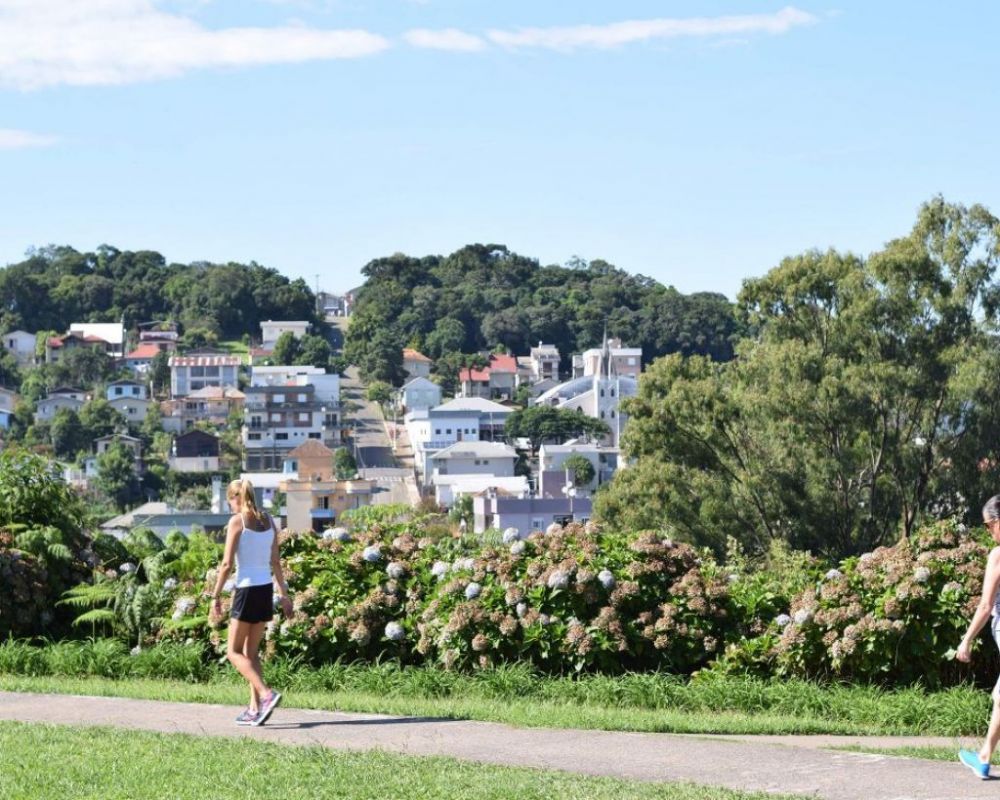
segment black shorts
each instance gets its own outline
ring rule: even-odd
[[[251,623],[259,623],[268,622],[273,619],[273,584],[259,585],[239,588],[235,588],[231,611],[231,619]]]

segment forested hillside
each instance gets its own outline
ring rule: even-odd
[[[398,378],[391,351],[405,345],[416,347],[435,359],[501,346],[523,355],[538,341],[555,344],[564,356],[599,345],[604,328],[630,346],[641,346],[645,362],[666,354],[705,355],[719,361],[731,360],[739,329],[731,304],[723,295],[708,293],[684,294],[644,276],[630,274],[604,261],[576,261],[564,266],[540,266],[537,260],[514,253],[501,245],[468,245],[448,256],[412,257],[400,254],[372,261],[362,270],[367,280],[360,293],[348,336],[348,357],[370,376],[388,380]]]
[[[24,329],[31,332],[47,330],[65,331],[71,322],[119,321],[123,315],[128,328],[145,321],[168,319],[178,321],[187,329],[204,329],[223,339],[238,338],[245,334],[259,336],[259,321],[270,319],[314,319],[315,297],[302,279],[291,280],[274,269],[255,264],[168,263],[157,251],[124,251],[105,245],[84,254],[72,248],[51,246],[31,251],[25,260],[0,269],[0,330]]]

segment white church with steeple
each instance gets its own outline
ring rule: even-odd
[[[574,358],[574,364],[579,358],[583,365],[583,374],[548,390],[537,398],[535,405],[543,404],[566,410],[576,411],[604,421],[610,429],[610,433],[601,444],[617,449],[627,418],[620,411],[620,402],[623,397],[631,397],[637,394],[638,376],[641,363],[641,348],[622,348],[620,341],[608,339],[605,334],[603,345]]]

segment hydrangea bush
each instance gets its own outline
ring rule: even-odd
[[[426,536],[419,522],[399,521],[358,526],[348,538],[307,534],[284,537],[282,551],[296,611],[291,619],[270,627],[267,651],[299,652],[311,660],[399,658],[411,662],[435,662],[449,668],[486,667],[503,661],[522,660],[551,671],[592,669],[615,671],[627,668],[689,671],[708,662],[720,646],[729,612],[726,582],[702,570],[697,552],[648,532],[631,537],[601,533],[593,525],[560,527],[520,540],[510,536],[490,544],[474,537]]]
[[[845,560],[836,568],[828,569],[794,597],[787,608],[777,615],[758,637],[730,645],[719,667],[733,672],[750,668],[775,674],[894,683],[950,684],[969,673],[968,668],[953,660],[954,652],[979,601],[988,546],[958,523],[943,521],[922,528],[914,538]],[[980,671],[992,670],[995,657],[975,660]]]

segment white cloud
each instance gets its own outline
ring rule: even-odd
[[[528,48],[533,47],[567,51],[585,47],[606,49],[637,42],[684,37],[736,36],[757,33],[782,34],[796,27],[817,22],[817,17],[793,7],[786,7],[773,14],[765,14],[685,18],[667,18],[626,21],[601,25],[584,25],[565,27],[526,28],[515,31],[491,30],[487,35],[490,40],[499,45],[511,48]]]
[[[149,0],[0,0],[0,85],[27,90],[56,85],[104,85],[123,84],[179,76],[195,69],[248,66],[360,57],[380,52],[390,46],[387,38],[362,30],[330,30],[288,25],[280,27],[208,29],[189,18],[159,9]]]
[[[403,38],[414,47],[432,49],[465,52],[472,52],[484,49],[486,45],[483,39],[478,36],[453,28],[439,30],[421,29],[414,29],[403,34]]]
[[[58,141],[57,137],[20,130],[12,129],[0,129],[0,150],[8,150],[51,146]]]

